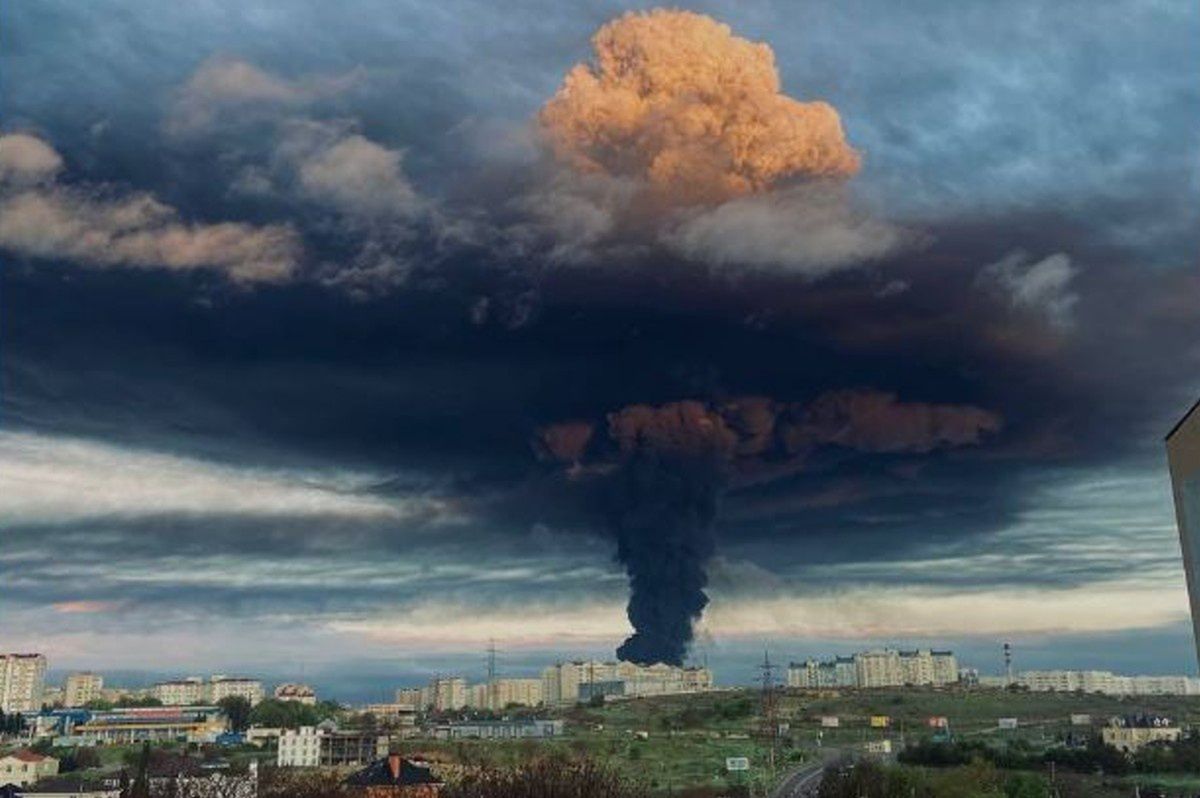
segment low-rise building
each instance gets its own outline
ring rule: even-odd
[[[222,733],[226,731],[227,721],[219,707],[211,706],[164,706],[159,707],[124,708],[116,710],[92,712],[89,721],[75,726],[75,733],[108,744],[128,744],[146,742],[170,742],[181,741],[211,744]]]
[[[91,702],[101,700],[103,691],[103,677],[99,674],[88,672],[69,673],[65,681],[63,695],[63,706],[69,708],[83,707]]]
[[[316,767],[320,765],[320,744],[325,731],[309,726],[291,730],[284,730],[278,735],[277,754],[277,767]]]
[[[440,739],[516,739],[557,737],[563,733],[563,720],[554,720],[519,719],[496,721],[469,721],[440,724],[433,727],[430,731],[434,737]]]
[[[281,767],[333,767],[366,764],[386,755],[388,747],[388,736],[371,731],[341,731],[319,727],[302,727],[296,730],[286,730],[279,737],[277,753],[277,765]]]
[[[1131,753],[1150,743],[1161,742],[1177,742],[1181,737],[1183,729],[1174,725],[1169,718],[1151,715],[1136,715],[1111,719],[1109,723],[1102,730],[1102,740],[1105,744],[1126,752]]]
[[[0,784],[14,784],[21,787],[33,784],[40,779],[57,775],[60,760],[28,750],[20,750],[13,753],[0,757]]]
[[[395,753],[379,759],[346,779],[345,785],[354,791],[361,791],[365,798],[436,798],[442,786],[442,782],[432,772],[427,764],[406,759]]]
[[[317,696],[315,691],[310,685],[295,683],[284,683],[277,686],[274,691],[274,698],[281,701],[291,701],[310,706],[317,704]]]
[[[244,773],[230,772],[227,765],[204,763],[192,758],[173,759],[152,766],[148,774],[148,790],[150,798],[256,798],[258,791],[257,761],[251,760],[248,771]]]
[[[86,780],[75,774],[64,776],[52,776],[20,790],[20,798],[91,798],[120,798],[121,791],[118,779]]]

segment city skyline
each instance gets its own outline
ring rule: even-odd
[[[1,10],[0,89],[8,103],[0,134],[0,629],[6,649],[45,652],[53,668],[158,673],[221,669],[284,675],[294,663],[365,696],[390,668],[403,675],[431,662],[477,668],[493,639],[515,664],[560,651],[643,662],[709,660],[734,683],[750,683],[755,653],[768,645],[782,659],[880,646],[953,648],[965,661],[994,663],[1010,639],[1028,667],[1197,674],[1197,659],[1163,438],[1200,394],[1196,201],[1200,193],[1193,131],[1200,95],[1190,71],[1200,15],[1186,4],[1020,3],[981,8],[694,3],[687,14],[609,1],[561,16],[532,1],[509,7],[455,0],[451,11],[365,0],[349,11],[314,2],[182,8],[147,2],[9,4]],[[641,73],[616,69],[622,47],[639,51]]]

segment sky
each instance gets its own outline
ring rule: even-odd
[[[348,2],[45,2],[0,6],[0,650],[43,650],[54,668],[165,675],[242,671],[314,680],[349,697],[367,697],[436,672],[478,673],[492,639],[510,672],[530,673],[558,656],[610,656],[637,627],[636,645],[714,664],[719,682],[748,682],[765,646],[782,660],[888,645],[950,645],[983,672],[998,672],[1000,643],[1014,640],[1020,665],[1195,674],[1196,664],[1161,437],[1200,394],[1198,167],[1200,10],[1191,2],[695,2],[676,14],[627,3]]]

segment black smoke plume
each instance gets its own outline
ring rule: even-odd
[[[714,524],[723,480],[721,464],[713,457],[685,458],[641,452],[616,470],[606,493],[609,526],[617,540],[617,556],[629,576],[630,592],[627,613],[635,632],[616,650],[619,659],[642,664],[664,663],[681,665],[693,637],[693,626],[707,605],[707,566],[715,552]]]
[[[760,482],[796,472],[814,449],[830,446],[877,454],[927,453],[940,449],[978,444],[1001,428],[1001,418],[986,410],[967,405],[900,402],[894,394],[871,390],[828,391],[807,403],[788,403],[761,396],[738,397],[716,405],[689,400],[654,406],[634,404],[607,415],[607,435],[597,435],[594,423],[573,420],[541,427],[534,436],[533,447],[541,459],[566,467],[571,478],[599,487],[606,527],[617,543],[617,555],[630,579],[630,596],[626,612],[635,631],[616,651],[620,659],[641,664],[682,664],[694,637],[693,627],[707,605],[707,568],[716,551],[715,525],[721,494],[735,480]]]

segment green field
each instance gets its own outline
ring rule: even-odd
[[[597,707],[574,707],[545,713],[567,722],[564,736],[546,741],[443,741],[416,739],[401,742],[402,752],[427,756],[449,767],[506,766],[541,756],[587,756],[600,761],[666,795],[701,786],[717,792],[740,784],[762,795],[785,773],[830,751],[861,752],[866,742],[890,739],[895,747],[931,736],[930,716],[945,716],[955,739],[980,741],[1000,749],[1017,740],[1028,750],[1037,752],[1060,743],[1067,733],[1092,734],[1111,716],[1145,712],[1169,715],[1181,726],[1200,726],[1200,697],[1163,697],[1123,698],[1075,694],[1037,694],[991,690],[889,690],[830,693],[779,691],[774,702],[777,722],[787,727],[778,737],[772,769],[770,739],[765,733],[760,692],[752,689],[735,689],[703,694],[626,700]],[[1199,775],[1141,775],[1105,780],[1115,791],[1138,784],[1200,790]],[[98,748],[104,768],[117,768],[137,748]],[[254,749],[222,749],[214,754],[235,761],[257,756],[271,763],[274,752]],[[726,757],[747,757],[751,763],[748,773],[729,774],[725,769]],[[1071,714],[1090,714],[1093,726],[1084,728],[1070,726]],[[999,718],[1017,717],[1017,730],[999,730]],[[821,728],[821,716],[838,716],[839,728]],[[888,728],[872,728],[871,716],[888,716]]]
[[[1125,699],[1099,695],[1022,693],[993,690],[877,690],[819,694],[799,691],[781,691],[776,700],[776,718],[788,728],[779,738],[774,773],[770,766],[770,747],[763,731],[760,694],[751,688],[694,695],[626,700],[597,707],[577,707],[551,713],[568,721],[564,738],[546,742],[409,741],[406,748],[464,764],[511,764],[537,754],[584,754],[599,759],[665,793],[698,786],[721,788],[740,783],[754,786],[756,794],[793,767],[820,756],[822,749],[861,750],[865,742],[890,738],[895,746],[933,734],[927,723],[929,716],[946,716],[954,737],[980,739],[1000,747],[1019,739],[1037,750],[1059,743],[1067,732],[1090,733],[1112,716],[1144,712],[1167,714],[1183,725],[1200,725],[1200,697],[1149,697]],[[726,757],[745,756],[752,762],[749,774],[729,774],[724,771]],[[1071,727],[1071,714],[1090,714],[1092,728]],[[1018,717],[1017,730],[998,730],[999,718]],[[870,727],[871,716],[888,716],[892,724],[886,729]],[[820,717],[838,715],[840,728],[821,728]],[[1158,783],[1154,777],[1139,776],[1141,783]],[[1187,783],[1177,777],[1164,777],[1166,781]]]

